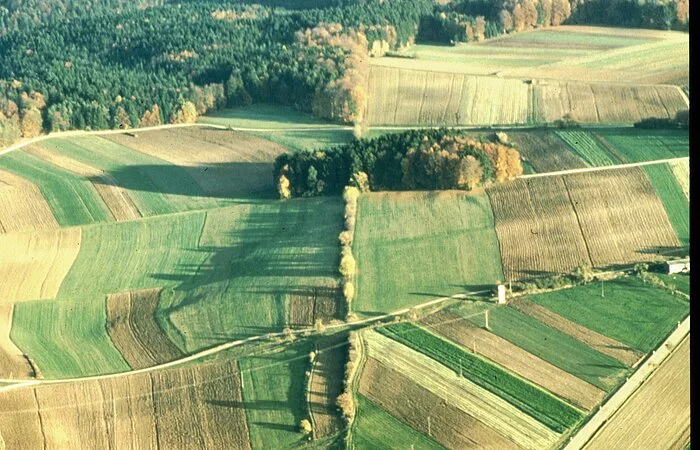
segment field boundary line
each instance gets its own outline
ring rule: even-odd
[[[257,341],[264,341],[279,337],[286,337],[290,335],[301,335],[315,331],[313,327],[309,327],[290,331],[291,333],[282,331],[253,336],[247,338],[226,342],[172,361],[144,368],[108,374],[56,379],[27,380],[15,379],[0,379],[0,383],[13,383],[0,388],[0,393],[19,388],[40,385],[62,384],[76,382],[103,380],[154,372],[178,366],[217,354],[223,351]],[[437,298],[415,306],[368,318],[355,321],[329,325],[326,326],[326,330],[369,324],[405,314],[411,311],[422,309],[452,300],[465,299],[471,296],[489,293],[492,290],[481,290]]]
[[[680,345],[690,335],[690,315],[688,315],[667,338],[628,379],[615,393],[570,440],[562,450],[581,450],[595,435],[639,389],[648,378],[652,376],[660,366]]]
[[[675,86],[680,93],[686,104],[689,109],[690,106],[690,102],[688,97],[681,87],[679,86]]]
[[[553,176],[559,176],[582,173],[610,170],[624,169],[627,168],[661,164],[689,160],[689,156],[685,157],[670,158],[658,160],[633,163],[620,164],[607,166],[591,167],[550,172],[521,175],[516,178],[523,179]]]

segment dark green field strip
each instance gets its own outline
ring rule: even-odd
[[[690,217],[689,204],[688,200],[676,179],[676,178],[668,164],[656,164],[642,167],[648,178],[652,184],[665,208],[668,217],[682,246],[690,246]]]
[[[606,391],[610,391],[614,387],[623,379],[626,372],[626,367],[618,361],[593,349],[584,343],[562,332],[548,326],[512,308],[499,306],[489,309],[489,327],[490,331],[553,365]],[[467,320],[481,327],[485,325],[483,315],[474,315],[467,313]],[[456,310],[461,314],[465,314],[460,310]]]
[[[31,155],[18,151],[0,157],[0,167],[20,176],[33,183],[39,188],[51,209],[58,223],[62,226],[73,226],[113,220],[111,214],[90,181],[53,166]]]
[[[612,165],[620,163],[619,158],[609,152],[592,136],[588,132],[580,130],[570,130],[568,131],[556,131],[555,133],[573,149],[577,155],[581,157],[587,164],[594,167]]]
[[[461,371],[465,377],[502,398],[557,432],[563,433],[583,419],[584,414],[537,387],[471,353],[467,352],[419,327],[409,323],[402,323],[379,328],[379,332],[420,352],[436,360],[457,372]]]
[[[646,130],[634,128],[624,129],[602,129],[596,130],[596,134],[600,136],[624,156],[630,162],[640,162],[689,156],[689,134],[687,130]]]
[[[690,274],[654,274],[663,281],[666,285],[675,289],[688,295],[690,294]]]
[[[689,303],[662,289],[644,283],[636,277],[628,277],[604,283],[604,297],[601,296],[601,286],[598,282],[548,293],[528,296],[529,300],[539,304],[568,319],[621,342],[645,353],[649,352],[656,348],[663,340],[689,312]]]

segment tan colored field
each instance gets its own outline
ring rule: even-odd
[[[39,146],[29,146],[25,151],[53,165],[83,177],[94,180],[92,183],[98,193],[108,208],[110,212],[116,221],[133,220],[141,217],[141,213],[133,202],[124,188],[120,187],[118,182],[112,177],[100,170],[64,155],[46,148]]]
[[[520,279],[549,274],[567,272],[581,265],[591,265],[585,243],[563,181],[560,177],[542,177],[495,185],[486,189],[494,212],[495,224],[500,246],[504,272],[507,279]]]
[[[535,450],[550,448],[558,441],[559,435],[499,397],[482,388],[465,378],[457,377],[453,371],[434,360],[375,332],[363,334],[363,336],[368,345],[368,355],[386,366],[403,374],[410,380],[438,396],[447,404],[457,408],[524,448]]]
[[[330,338],[319,342],[315,360],[310,384],[309,403],[314,425],[314,435],[316,439],[328,437],[333,435],[342,429],[343,424],[340,418],[336,404],[336,400],[343,390],[343,384],[346,347],[347,340],[341,334],[340,338]]]
[[[142,291],[127,292],[109,295],[107,299],[107,330],[114,344],[132,368],[136,369],[151,366],[170,361],[182,356],[182,352],[171,342],[158,325],[155,319],[155,314],[159,297],[159,289],[151,289]]]
[[[366,118],[372,124],[416,124],[437,125],[454,124],[469,125],[526,123],[528,118],[529,86],[520,80],[415,70],[399,69],[391,67],[371,66],[370,71],[368,108]]]
[[[237,132],[203,127],[188,127],[171,130],[162,130],[139,133],[137,138],[122,134],[109,135],[104,138],[183,167],[209,196],[238,196],[263,192],[270,189],[272,164],[276,156],[286,151],[284,147],[273,142]]]
[[[585,239],[593,265],[597,267],[604,267],[608,265],[657,260],[659,252],[680,247],[676,234],[654,189],[640,168],[629,169],[598,171],[565,176],[565,182]]]
[[[61,284],[71,267],[80,249],[81,237],[81,229],[76,227],[30,233],[23,233],[8,235],[0,235],[0,281],[0,304],[9,304],[19,301],[55,298]]]
[[[210,364],[114,379],[18,389],[0,394],[0,430],[8,448],[83,449],[131,448],[192,449],[224,447],[250,449],[245,412],[241,405],[241,386],[237,363],[231,362]]]
[[[12,323],[13,305],[6,305],[0,304],[0,378],[15,379],[26,379],[34,376],[33,370],[23,353],[14,343],[10,338],[10,334]]]
[[[553,133],[545,131],[533,131],[529,132],[508,132],[509,139],[516,147],[522,157],[534,167],[537,172],[548,172],[586,167],[585,163],[573,153],[565,143],[557,136]]]
[[[311,287],[307,289],[301,289],[294,292],[290,293],[290,316],[289,321],[290,325],[299,326],[312,326],[318,319],[325,323],[331,320],[340,318],[340,304],[342,300],[338,289],[327,282],[325,286]]]
[[[526,314],[547,325],[573,337],[578,340],[585,343],[599,352],[605,354],[622,362],[628,366],[633,366],[644,355],[620,342],[589,329],[573,322],[535,303],[531,302],[524,298],[517,298],[509,302],[510,306]]]
[[[472,449],[495,448],[507,450],[520,448],[516,444],[500,435],[490,428],[423,387],[409,379],[406,375],[379,362],[371,357],[366,363],[360,380],[359,392],[395,417],[421,433],[428,435],[427,416],[431,418],[430,436],[446,448],[459,449]]]
[[[492,333],[471,324],[458,315],[447,311],[442,311],[424,318],[421,322],[435,332],[468,349],[476,348],[478,354],[540,386],[567,401],[588,411],[592,410],[595,406],[603,400],[606,392],[558,368],[535,356]]]
[[[48,204],[37,186],[18,176],[6,171],[0,170],[0,234],[5,233],[51,229],[59,227]]]
[[[586,450],[629,449],[683,449],[690,440],[690,339],[689,335],[680,346],[630,398],[594,436],[586,446]]]
[[[684,193],[689,200],[690,196],[690,179],[689,160],[685,160],[683,161],[673,162],[669,164],[674,175]]]

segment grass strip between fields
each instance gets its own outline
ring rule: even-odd
[[[683,246],[690,246],[690,219],[689,202],[671,169],[668,164],[659,164],[655,165],[644,166],[643,169],[657,193],[666,211],[668,217],[676,233],[679,240]]]
[[[408,323],[402,323],[377,329],[379,332],[432,358],[451,368],[482,387],[503,398],[519,409],[533,417],[553,430],[562,433],[577,424],[585,416],[582,412],[529,383],[471,353],[467,352],[415,325]]]

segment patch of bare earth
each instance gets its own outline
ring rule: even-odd
[[[690,440],[690,335],[680,346],[651,376],[603,426],[585,447],[586,450],[628,449],[667,449],[682,450]]]
[[[372,357],[366,361],[359,385],[359,392],[381,408],[419,432],[430,436],[446,448],[463,449],[520,449],[517,445],[459,409],[447,403],[441,398],[410,380],[400,373],[384,365]],[[430,433],[428,429],[428,417],[430,417]]]
[[[290,325],[295,326],[313,326],[317,320],[327,323],[332,320],[341,318],[341,304],[342,300],[340,292],[337,287],[329,285],[317,286],[301,289],[293,292],[289,295],[290,313]]]
[[[0,170],[0,234],[23,231],[30,231],[59,228],[59,226],[48,204],[37,186],[22,178],[9,172]]]
[[[595,349],[599,352],[616,359],[631,367],[638,362],[643,355],[635,350],[624,344],[580,325],[573,322],[535,303],[531,302],[524,298],[516,298],[509,302],[510,306],[551,327],[571,336]]]
[[[421,323],[441,335],[467,349],[476,349],[478,354],[536,384],[569,402],[589,411],[602,401],[605,395],[604,391],[558,368],[518,347],[494,334],[473,325],[455,313],[442,311],[422,319]]]
[[[112,294],[107,297],[107,331],[115,345],[133,369],[148,367],[176,359],[183,354],[168,338],[158,325],[155,319],[155,314],[159,297],[159,289],[147,290]]]
[[[316,439],[332,436],[342,429],[342,423],[336,403],[337,397],[342,393],[346,348],[346,336],[324,339],[319,342],[313,367],[309,396],[310,408],[314,424],[314,434]]]

